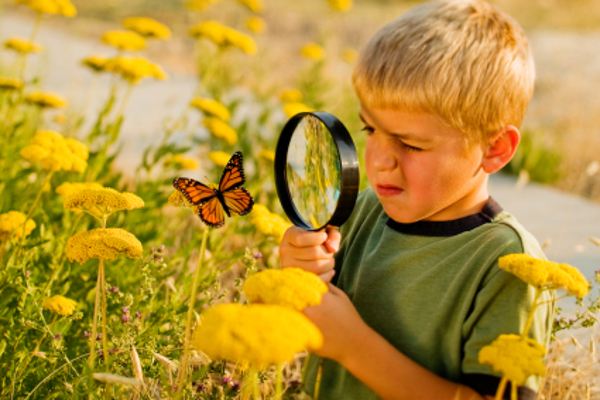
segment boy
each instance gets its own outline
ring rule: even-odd
[[[478,351],[502,334],[521,332],[534,299],[533,288],[498,267],[497,258],[507,254],[524,252],[540,258],[545,258],[535,239],[487,194],[488,175],[501,169],[514,155],[520,137],[518,129],[533,91],[534,69],[530,50],[522,30],[514,20],[482,0],[454,0],[423,3],[380,30],[364,48],[353,75],[353,83],[361,104],[360,114],[366,134],[366,171],[371,188],[360,193],[352,218],[337,231],[309,232],[293,227],[286,232],[280,247],[282,267],[299,267],[317,274],[327,282],[336,279],[320,305],[304,311],[324,334],[324,347],[310,357],[305,372],[306,391],[314,397],[318,370],[322,369],[318,400],[422,399],[488,399],[494,397],[501,375],[478,362]],[[550,301],[538,309],[529,335],[547,346],[554,310]],[[519,390],[519,399],[535,399],[540,380],[532,377]]]

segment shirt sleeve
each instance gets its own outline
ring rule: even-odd
[[[461,370],[462,376],[461,381],[477,390],[472,381],[491,381],[487,378],[475,379],[478,374],[501,377],[501,373],[494,371],[491,366],[480,364],[478,360],[478,354],[482,347],[488,345],[501,334],[520,334],[524,327],[535,297],[535,289],[511,274],[500,269],[497,260],[490,270],[489,278],[485,279],[474,301],[471,312],[463,325],[464,351]],[[552,301],[555,293],[544,291],[538,300],[541,304],[536,309],[532,326],[528,335],[544,346],[548,347],[554,312],[554,307]],[[528,378],[524,386],[537,393],[539,388],[540,378],[532,376]],[[480,393],[494,396],[497,385],[486,385],[491,387],[487,389],[479,388],[491,393]],[[517,250],[513,253],[523,252]]]

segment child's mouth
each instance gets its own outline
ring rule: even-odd
[[[378,195],[383,196],[392,196],[397,195],[403,192],[404,191],[400,188],[390,185],[377,185],[376,187],[377,193]]]

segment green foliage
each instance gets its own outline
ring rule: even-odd
[[[556,183],[560,178],[560,169],[562,158],[559,152],[555,149],[546,145],[542,142],[540,133],[528,130],[522,131],[521,141],[513,158],[507,166],[501,171],[518,176],[522,171],[526,171],[532,181],[547,184]]]

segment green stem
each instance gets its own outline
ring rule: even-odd
[[[275,391],[275,395],[274,399],[276,400],[280,400],[282,395],[283,371],[283,365],[277,365],[276,368],[276,374]]]
[[[314,400],[318,400],[319,396],[322,373],[323,362],[321,359],[320,362],[315,383],[313,397]]]
[[[107,340],[107,332],[106,327],[107,323],[106,312],[107,305],[106,300],[106,284],[104,263],[101,263],[100,267],[101,277],[101,284],[100,291],[101,289],[102,312],[102,341],[104,360],[105,364],[105,368],[108,373],[109,367]]]
[[[197,295],[198,286],[204,271],[203,268],[203,262],[207,239],[209,234],[209,228],[204,226],[201,248],[199,256],[198,266],[195,272],[191,295],[189,301],[184,344],[184,353],[181,362],[179,373],[177,396],[179,398],[183,391],[183,386],[185,382],[187,373],[187,368],[189,349],[191,334],[194,309],[195,300]]]
[[[511,381],[511,400],[518,400],[517,390],[517,386],[514,381]]]
[[[98,279],[97,277],[96,294],[95,299],[93,320],[92,333],[90,343],[90,353],[89,364],[92,371],[94,370],[95,354],[95,348],[97,332],[97,322],[100,303],[100,299],[101,281],[101,270],[103,265],[103,261],[101,258],[99,261]]]
[[[38,12],[37,17],[30,37],[30,41],[33,43],[36,37],[42,22],[43,14]],[[19,79],[23,80],[24,82],[27,59],[27,54],[23,54],[23,58],[18,74]]]
[[[495,396],[495,400],[502,400],[502,399],[508,380],[506,377],[503,377],[500,382]]]
[[[536,288],[536,291],[534,299],[532,308],[531,309],[527,319],[523,330],[521,334],[521,338],[525,338],[529,332],[530,329],[533,322],[534,314],[538,304],[537,305],[537,300],[538,300],[542,292],[542,290]]]
[[[0,269],[2,269],[3,265],[3,258],[5,253],[7,241],[3,240],[2,240],[0,244]]]

